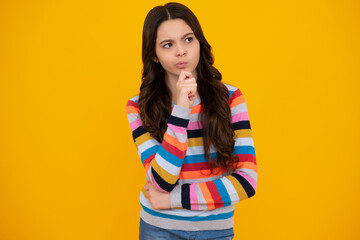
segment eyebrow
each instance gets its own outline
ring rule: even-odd
[[[159,45],[163,44],[165,42],[172,42],[172,40],[170,39],[166,39],[168,40],[164,40],[159,43]],[[188,33],[184,35],[181,39],[183,39],[190,35],[194,35],[194,33]]]

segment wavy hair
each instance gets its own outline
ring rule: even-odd
[[[157,29],[162,22],[172,19],[182,19],[189,25],[200,44],[200,56],[197,68],[197,81],[198,91],[201,101],[201,111],[199,115],[203,128],[202,132],[204,144],[204,152],[210,168],[210,172],[213,173],[214,168],[225,169],[228,171],[234,171],[239,161],[238,156],[231,154],[234,150],[234,132],[231,120],[231,111],[229,105],[229,92],[226,86],[221,82],[222,76],[220,72],[213,66],[214,60],[210,45],[206,40],[199,22],[193,12],[185,6],[178,3],[171,2],[161,6],[157,6],[150,10],[145,19],[143,28],[142,47],[142,59],[143,63],[142,78],[142,83],[140,87],[139,102],[140,116],[143,123],[143,128],[150,132],[151,136],[161,143],[167,127],[167,121],[171,113],[171,93],[165,82],[165,71],[160,63],[152,61],[155,55],[155,47],[157,35]],[[209,152],[212,143],[218,153],[217,159],[213,159]]]

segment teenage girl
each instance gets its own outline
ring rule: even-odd
[[[154,7],[147,15],[143,27],[142,57],[143,63],[142,82],[139,94],[128,101],[126,108],[134,142],[145,169],[147,182],[140,195],[141,210],[140,215],[140,239],[234,239],[234,204],[255,195],[257,180],[257,167],[251,130],[244,96],[237,87],[221,82],[222,76],[213,65],[214,60],[211,51],[211,47],[205,38],[196,16],[184,5],[177,3],[168,3],[163,6]]]

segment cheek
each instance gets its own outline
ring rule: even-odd
[[[158,51],[157,54],[158,59],[159,59],[162,64],[166,64],[169,60],[169,52]]]
[[[197,44],[194,45],[194,47],[193,52],[197,54],[194,55],[199,56],[200,54],[200,45],[198,41]]]
[[[200,46],[198,45],[194,52],[195,52],[195,55],[194,56],[197,60],[198,61],[200,57]]]

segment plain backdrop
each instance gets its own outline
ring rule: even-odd
[[[126,101],[138,93],[141,80],[141,47],[142,27],[146,15],[151,8],[167,1],[64,0],[54,1],[0,1],[0,240],[98,240],[137,239],[139,223],[139,193],[145,182],[145,172],[136,151],[125,112]],[[223,81],[239,88],[245,96],[252,128],[258,167],[258,187],[255,196],[236,204],[235,219],[235,239],[348,239],[359,239],[360,165],[359,134],[360,98],[360,1],[322,1],[318,0],[276,1],[220,1],[208,0],[204,1],[180,1],[190,8],[198,18],[215,56],[215,65],[223,75]]]

